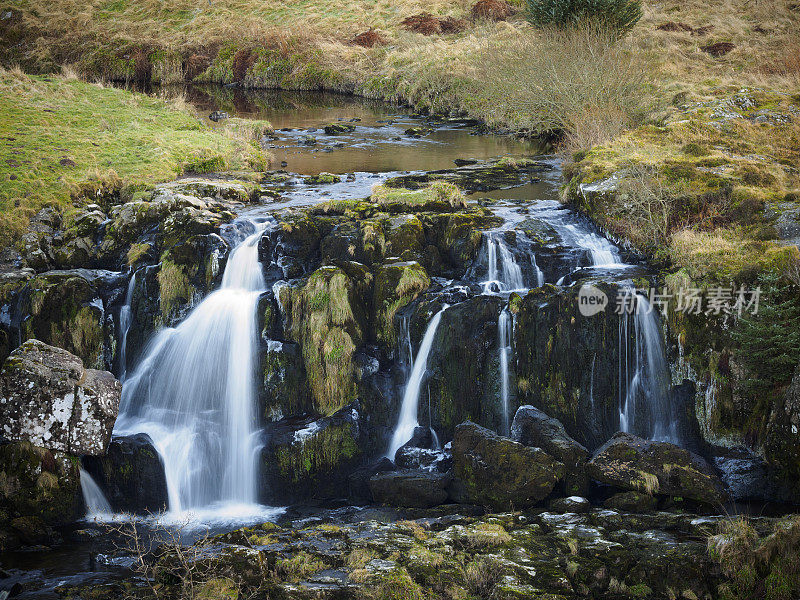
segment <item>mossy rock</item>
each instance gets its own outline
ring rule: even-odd
[[[6,514],[6,518],[35,517],[49,525],[61,525],[73,522],[81,516],[82,503],[80,487],[78,458],[34,446],[28,442],[14,442],[0,445],[0,510]]]
[[[356,263],[342,263],[338,266],[324,266],[312,273],[301,287],[293,288],[286,309],[291,316],[290,328],[292,339],[300,344],[315,408],[320,414],[331,415],[355,399],[356,394],[354,354],[364,341],[367,328],[368,307],[365,300],[369,298],[372,287],[372,276],[366,268]]]
[[[323,172],[316,175],[308,176],[303,178],[303,184],[329,184],[338,183],[342,180],[340,176],[325,172]]]
[[[334,135],[351,132],[355,131],[356,127],[355,125],[348,123],[336,122],[324,126],[323,128],[326,135]]]
[[[70,271],[53,271],[42,274],[30,280],[25,293],[27,301],[23,313],[25,317],[20,327],[22,340],[37,339],[48,344],[62,348],[80,357],[87,368],[105,369],[107,331],[104,309],[100,294],[89,271],[74,270]]]
[[[406,306],[431,285],[431,280],[424,268],[417,262],[398,262],[381,265],[375,268],[375,273],[373,304],[375,312],[375,339],[380,343],[390,348],[395,348],[398,342],[395,327],[395,317],[400,309]]]

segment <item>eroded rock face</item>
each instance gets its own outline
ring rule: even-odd
[[[588,472],[593,479],[622,489],[687,498],[704,504],[718,505],[724,502],[727,496],[724,487],[714,471],[703,458],[677,446],[664,442],[646,440],[630,434],[620,432],[599,449],[588,464]]]
[[[531,506],[547,497],[565,473],[564,464],[556,460],[539,448],[528,447],[475,424],[467,422],[457,426],[453,442],[453,458],[454,466],[453,499],[459,502],[471,502],[488,505],[500,509],[505,509],[512,505],[519,508]]]
[[[12,441],[25,441],[52,450],[78,455],[97,455],[105,453],[119,409],[121,386],[110,372],[84,368],[81,359],[67,351],[30,339],[10,354],[0,373],[0,418],[3,436]]]

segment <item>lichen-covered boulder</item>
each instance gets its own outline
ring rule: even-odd
[[[138,514],[154,513],[164,509],[168,503],[166,479],[163,465],[149,437],[145,433],[113,439],[109,445],[106,453],[102,456],[88,456],[83,459],[84,468],[101,488],[114,511]]]
[[[397,507],[420,508],[429,508],[444,503],[448,497],[446,489],[453,476],[449,473],[431,472],[414,470],[405,470],[389,472],[377,473],[370,478],[369,485],[374,501],[378,503]]]
[[[669,443],[646,440],[627,433],[619,432],[597,451],[587,467],[590,476],[600,482],[624,489],[685,498],[709,505],[720,505],[726,500],[727,494],[717,475],[703,458],[689,451]]]
[[[456,428],[452,446],[455,480],[452,488],[455,492],[455,500],[488,505],[503,511],[511,506],[519,508],[532,506],[547,497],[565,473],[564,465],[539,448],[528,447],[467,421]]]
[[[586,463],[590,457],[588,450],[568,435],[562,423],[556,419],[550,417],[542,411],[530,405],[520,406],[515,415],[511,428],[510,438],[525,445],[540,448],[564,464],[566,468],[567,474],[565,483],[567,487],[566,493],[570,495],[579,495],[587,491]]]
[[[0,419],[3,437],[13,441],[28,441],[37,446],[78,455],[96,455],[105,453],[119,408],[121,385],[110,372],[84,368],[80,358],[62,349],[47,345],[37,340],[29,340],[10,354],[0,372]]]

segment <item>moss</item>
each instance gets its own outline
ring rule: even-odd
[[[193,293],[193,288],[186,273],[185,268],[166,258],[162,258],[161,266],[157,276],[159,287],[159,303],[162,323],[168,323],[178,308],[191,300]]]
[[[129,251],[127,252],[126,259],[128,266],[132,266],[144,257],[151,250],[151,245],[147,243],[136,243],[131,245]]]
[[[424,268],[417,262],[410,263],[394,263],[380,266],[375,271],[374,300],[374,308],[376,315],[376,335],[377,341],[391,347],[395,347],[397,342],[395,330],[395,317],[398,311],[409,303],[430,286],[431,280]]]
[[[295,483],[322,476],[334,469],[341,466],[361,454],[361,450],[355,438],[352,425],[348,424],[329,424],[321,430],[310,435],[301,441],[285,447],[278,448],[275,453],[275,460],[281,475]]]
[[[373,188],[371,200],[380,205],[394,211],[401,212],[409,208],[421,210],[449,210],[453,208],[466,208],[466,202],[462,193],[454,184],[442,181],[435,181],[418,190],[410,190],[402,188],[393,188],[383,185],[379,185]]]
[[[304,362],[316,409],[322,414],[331,415],[354,400],[356,396],[353,355],[364,339],[366,316],[365,308],[362,303],[364,288],[371,288],[372,278],[368,271],[362,268],[357,279],[353,279],[340,267],[321,267],[309,277],[302,288],[294,290],[291,297],[291,336],[301,345]]]
[[[427,597],[420,585],[413,580],[405,569],[401,568],[391,570],[387,573],[379,575],[379,581],[373,582],[362,594],[362,598],[368,598],[372,600],[425,600]]]
[[[279,558],[276,563],[276,573],[283,579],[295,582],[306,578],[314,573],[318,572],[328,567],[322,559],[302,550],[290,558]]]
[[[339,176],[329,173],[324,172],[316,175],[305,177],[303,179],[304,184],[331,184],[340,182],[342,180]]]

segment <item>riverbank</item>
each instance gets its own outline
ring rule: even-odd
[[[205,172],[235,169],[261,170],[267,167],[269,155],[257,142],[262,133],[270,128],[268,122],[234,119],[215,131],[199,121],[191,108],[179,99],[169,102],[140,94],[81,81],[73,76],[28,76],[17,70],[1,70],[0,75],[0,139],[0,246],[4,247],[20,237],[32,216],[45,206],[51,206],[66,217],[78,207],[92,202],[100,203],[115,196],[114,203],[132,199],[136,193],[157,182],[169,181],[186,172]]]

